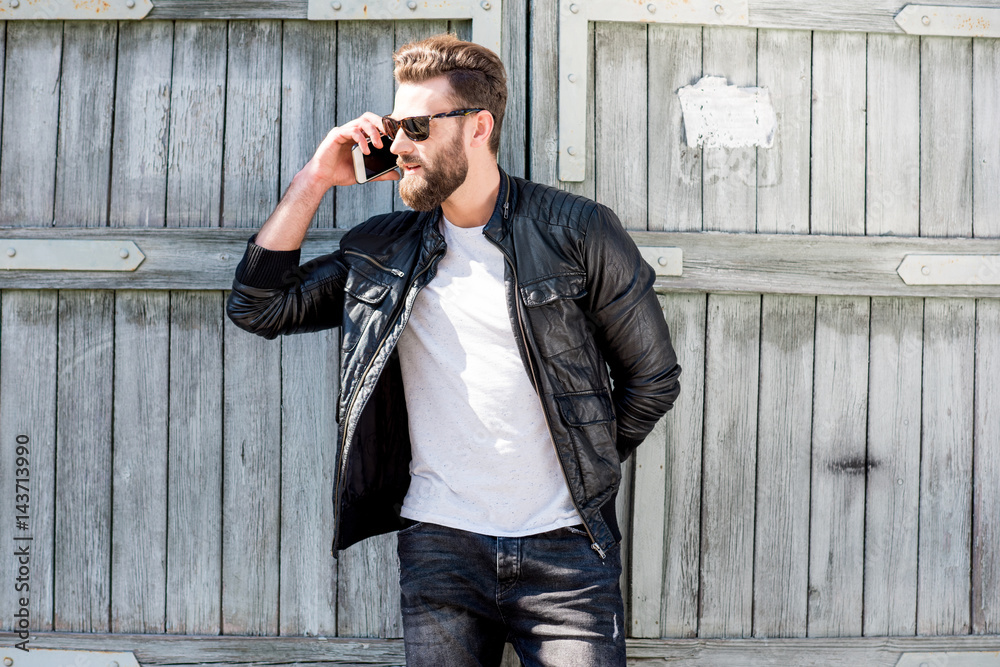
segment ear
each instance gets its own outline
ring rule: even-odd
[[[469,123],[474,128],[470,144],[471,147],[476,148],[488,144],[491,135],[494,127],[494,120],[491,113],[485,110],[476,113],[473,123]]]

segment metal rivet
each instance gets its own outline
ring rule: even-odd
[[[725,8],[721,4],[717,4],[714,8],[715,13],[720,15],[724,13],[725,12]]]
[[[11,667],[12,664],[13,666],[13,659],[9,657],[5,657],[4,660],[4,665],[7,667]],[[12,5],[14,4],[13,2]]]
[[[567,147],[566,151],[568,155],[572,156],[576,154],[576,150],[574,146],[571,146]]]
[[[481,3],[481,7],[485,10],[487,10],[487,11],[491,9],[491,3],[487,0],[483,0]]]
[[[135,7],[135,0],[127,0],[126,4],[127,8],[131,9]]]
[[[342,4],[339,2],[335,1],[331,3],[332,8],[336,11],[338,11],[342,8]]]
[[[568,81],[572,83],[575,83],[577,78],[575,74],[571,73],[567,76]]]
[[[575,14],[579,12],[579,5],[575,4],[571,4],[569,8],[571,12]]]
[[[226,261],[229,259],[229,255],[226,253],[220,253],[217,258],[221,261]]]
[[[108,665],[108,667],[119,667],[119,663],[116,661],[111,661]]]
[[[656,9],[656,6],[652,3],[651,3],[647,5],[647,10],[651,13],[655,13]]]
[[[901,479],[897,479],[897,483],[898,485],[902,485],[904,482],[904,480],[900,478]]]
[[[12,247],[9,247],[6,252],[7,256],[12,257],[16,256],[16,249]]]
[[[926,26],[930,24],[930,20],[929,16],[923,16],[921,19],[922,24]]]
[[[19,0],[11,0],[11,7],[16,9],[19,5]]]
[[[121,248],[119,251],[119,256],[124,259],[128,258],[129,254],[129,251],[125,248]]]
[[[668,259],[665,257],[659,257],[657,261],[660,266],[667,266],[668,264]]]
[[[417,3],[413,0],[409,0],[407,3],[407,7],[411,10],[416,10],[417,6]]]
[[[929,266],[922,266],[921,269],[921,273],[925,276],[926,276],[930,275],[931,271],[931,270]]]

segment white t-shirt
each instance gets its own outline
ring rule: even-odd
[[[514,537],[533,534],[580,523],[536,394],[517,350],[505,295],[503,254],[483,234],[483,227],[461,228],[442,217],[440,227],[448,247],[432,280],[418,293],[407,324],[398,342],[412,449],[411,482],[401,513],[402,517],[490,535]]]

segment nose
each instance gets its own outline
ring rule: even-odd
[[[390,151],[395,154],[400,155],[409,154],[413,149],[413,143],[406,135],[402,128],[399,128],[395,137],[390,146]]]

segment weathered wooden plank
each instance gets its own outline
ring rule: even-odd
[[[63,42],[62,72],[60,78],[60,105],[54,212],[54,223],[58,227],[71,221],[91,226],[103,226],[107,222],[112,120],[115,103],[115,79],[117,26],[116,22],[66,21]]]
[[[696,82],[701,76],[702,31],[700,27],[684,27],[650,24],[648,28],[648,111],[650,127],[655,128],[653,132],[656,159],[648,160],[648,230],[692,231],[701,229],[701,149],[687,146],[683,132],[681,108],[676,92],[679,88]]]
[[[337,613],[338,635],[345,637],[374,637],[393,638],[402,636],[402,625],[398,576],[399,568],[395,533],[369,539],[340,553],[337,586]]]
[[[223,161],[223,198],[222,225],[227,226],[258,228],[274,210],[279,200],[278,192],[281,73],[281,46],[282,24],[278,21],[230,21],[228,36],[228,61],[226,78],[225,145]]]
[[[1000,373],[1000,301],[983,299],[977,302],[975,411],[973,499],[972,572],[972,632],[997,634],[1000,630],[1000,554],[995,546],[1000,543],[1000,457],[995,445],[1000,441],[1000,395],[995,380]]]
[[[394,21],[394,51],[407,44],[443,32],[448,32],[449,21],[444,20],[440,21]],[[393,197],[393,210],[404,210],[408,208],[399,195],[398,190],[398,181],[393,181],[392,185]],[[394,82],[393,91],[398,90],[398,84]]]
[[[280,634],[335,635],[337,628],[336,620],[337,562],[330,553],[333,536],[334,521],[331,497],[334,481],[337,434],[335,411],[338,389],[339,334],[337,329],[289,337],[282,341],[281,373],[282,381],[281,543]]]
[[[756,226],[756,196],[757,168],[756,148],[704,148],[703,153],[703,230],[754,232]],[[734,28],[705,28],[703,34],[703,70],[708,75],[725,77],[729,83],[741,86],[756,86],[757,54],[757,30]]]
[[[700,561],[703,421],[705,394],[705,338],[707,296],[699,294],[680,294],[666,296],[664,312],[682,371],[682,391],[673,410],[664,417],[666,424],[666,497],[664,539],[654,560],[664,566],[659,635],[671,637],[695,637],[698,627]]]
[[[23,513],[12,506],[5,521],[0,522],[0,539],[10,547],[0,550],[0,570],[8,574],[8,583],[0,594],[0,600],[7,611],[0,625],[5,630],[15,630],[17,622],[13,615],[21,606],[18,602],[22,596],[29,600],[29,629],[34,630],[51,630],[53,626],[53,550],[48,546],[53,543],[55,510],[56,368],[57,342],[56,338],[57,292],[51,291],[5,290],[2,294],[2,317],[0,327],[0,453],[4,461],[0,478],[0,493],[12,503],[20,504],[23,499],[15,494],[27,493],[27,522],[23,527],[15,518]],[[20,565],[14,551],[27,544],[31,554],[29,580],[24,582],[16,581]],[[17,449],[23,443],[28,449],[27,472],[17,463]],[[32,537],[30,542],[15,540],[21,537]],[[25,488],[18,488],[17,482],[24,479]],[[16,589],[23,583],[29,584],[29,589]]]
[[[1000,127],[996,121],[1000,114],[1000,40],[974,39],[973,44],[973,138],[973,223],[974,235],[978,237],[1000,237],[1000,190],[997,186],[1000,181]]]
[[[280,340],[269,341],[240,330],[227,318],[223,325],[224,385],[222,514],[222,628],[226,634],[276,634],[278,629],[280,499],[279,495],[281,450],[281,389]]]
[[[112,434],[112,402],[114,315],[114,294],[109,291],[84,290],[61,293],[59,297],[56,439],[55,574],[55,603],[53,627],[74,631],[103,632],[108,631],[110,610]]]
[[[336,80],[337,22],[285,21],[282,41],[281,132],[280,186],[283,194],[294,176],[305,166],[327,134],[335,126]],[[313,220],[313,226],[321,228],[334,228],[334,194],[332,188],[324,197]]]
[[[529,59],[527,18],[530,12],[530,0],[506,0],[502,5],[502,32],[501,57],[507,73],[508,101],[505,111],[498,162],[507,172],[525,177],[528,134],[527,120],[529,110],[524,102],[527,98],[528,80],[527,64]],[[466,22],[471,33],[462,39],[471,39],[472,20]]]
[[[116,295],[114,329],[114,450],[111,463],[114,517],[112,522],[111,587],[111,627],[116,632],[159,632],[165,628],[165,613],[168,495],[167,491],[169,296],[167,292],[127,291]]]
[[[864,567],[863,634],[868,635],[913,635],[916,630],[917,563],[920,449],[921,375],[923,304],[921,300],[872,298],[870,309],[870,323]],[[916,235],[919,229],[920,138],[919,133],[919,40],[908,36],[868,35],[867,66],[866,230],[868,234]]]
[[[810,532],[808,551],[809,575],[809,636],[858,636],[862,630],[865,544],[864,539],[867,410],[870,303],[868,298],[822,298],[817,298],[815,379],[812,442],[812,482]]]
[[[854,667],[861,664],[874,667],[894,667],[903,653],[986,652],[987,659],[997,649],[997,636],[952,636],[947,637],[887,637],[800,639],[628,639],[627,648],[630,665],[679,665],[683,667],[716,667],[720,665],[745,665],[752,667],[792,664],[804,667]],[[283,637],[123,635],[54,633],[37,633],[30,647],[119,651],[133,651],[140,663],[172,667],[184,665],[229,665],[262,662],[285,662],[313,666],[335,664],[389,667],[402,664],[404,657],[402,640],[316,638],[312,637]]]
[[[170,109],[169,148],[166,212],[167,226],[218,226],[221,216],[223,137],[223,126],[226,84],[227,48],[227,28],[225,23],[185,21],[175,23]]]
[[[821,297],[817,299],[814,394],[812,484],[809,545],[803,556],[809,560],[809,595],[808,634],[814,636],[861,634],[862,614],[864,532],[861,520],[864,515],[865,441],[869,299]],[[866,36],[815,32],[813,46],[811,231],[824,234],[863,234],[865,230],[865,150]]]
[[[813,353],[816,306],[814,298],[765,295],[762,299],[757,491],[754,566],[754,634],[758,636],[805,636],[808,575],[809,511],[809,470]],[[780,129],[772,149],[758,151],[757,174],[757,230],[770,232],[807,233],[809,226],[809,127],[811,38],[808,33],[760,31],[758,35],[758,84],[769,89]]]
[[[47,225],[52,221],[55,183],[60,71],[63,27],[59,22],[25,22],[15,21],[6,26],[6,51],[4,80],[3,149],[0,160],[0,222],[7,224],[28,220]]]
[[[916,630],[918,529],[919,517],[922,340],[923,336],[923,303],[921,299],[873,298],[871,304],[866,510],[865,522],[864,635],[913,635]]]
[[[174,23],[167,21],[122,22],[119,28],[118,62],[115,99],[109,225],[114,226],[131,226],[162,227],[165,220],[172,57],[174,34]]]
[[[920,98],[919,39],[907,36],[874,35],[868,35],[867,62],[867,98],[866,185],[866,233],[914,236],[919,233],[920,147]]]
[[[157,0],[145,20],[156,19],[177,19],[194,20],[217,19],[307,19],[308,0]]]
[[[732,234],[712,232],[630,232],[631,237],[641,246],[681,247],[684,254],[684,276],[658,278],[654,286],[660,292],[685,292],[911,296],[1000,297],[1000,285],[905,285],[895,271],[906,254],[1000,254],[1000,239],[835,236],[779,234]],[[128,239],[134,241],[146,257],[134,272],[4,270],[0,274],[0,288],[228,289],[251,232],[243,229],[97,229],[0,228],[0,237],[7,239]],[[303,259],[331,252],[345,231],[312,229],[303,246]]]
[[[975,301],[927,300],[924,311],[923,389],[917,626],[919,634],[959,634],[971,631],[970,600],[973,404],[975,337]],[[922,38],[921,43],[921,165],[920,232],[922,236],[968,236],[972,234],[972,43],[968,39]]]
[[[698,633],[700,637],[729,637],[750,636],[752,629],[755,499],[760,313],[760,297],[751,295],[731,296],[709,295],[706,329],[705,396],[713,399],[706,405],[704,420],[701,556],[701,603]]]
[[[222,568],[223,399],[223,301],[221,292],[174,291],[170,293],[169,427],[168,468],[168,503],[166,597],[166,632],[218,634],[221,630]],[[236,545],[236,549],[245,550],[247,545]]]
[[[756,512],[753,589],[753,629],[755,636],[806,636],[809,565],[806,555],[809,551],[810,454],[814,329],[816,318],[816,300],[810,297],[765,296],[762,301],[760,337],[760,378],[757,439]],[[825,341],[816,340],[817,349]]]
[[[394,44],[394,23],[390,21],[347,21],[339,23],[337,56],[336,109],[337,124],[342,125],[368,111],[381,115],[391,114],[394,104],[393,62],[391,56]],[[393,185],[387,181],[337,188],[335,196],[336,224],[342,228],[352,227],[377,214],[392,210]]]
[[[924,312],[923,399],[919,536],[917,630],[918,634],[964,634],[971,630],[970,608],[972,501],[974,402],[974,382],[975,300],[926,299]]]

